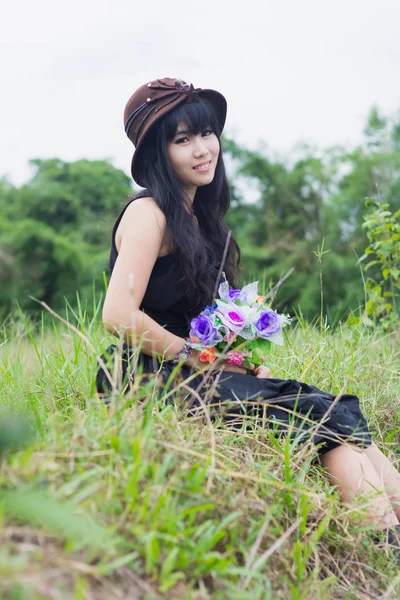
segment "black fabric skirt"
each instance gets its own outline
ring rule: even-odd
[[[120,356],[118,379],[120,386],[127,390],[131,387],[135,372],[146,374],[159,373],[161,385],[168,385],[170,390],[178,383],[182,383],[177,392],[177,398],[186,400],[190,414],[200,411],[207,405],[213,417],[220,417],[236,426],[240,426],[244,415],[255,416],[268,426],[279,432],[288,432],[293,439],[303,442],[311,438],[313,443],[318,446],[318,453],[323,453],[349,441],[363,448],[371,445],[371,437],[366,420],[360,409],[358,396],[344,393],[337,401],[335,396],[316,387],[296,380],[264,379],[245,374],[215,370],[210,374],[193,376],[194,372],[190,367],[183,365],[179,373],[175,375],[171,386],[171,374],[174,368],[170,363],[164,362],[162,366],[152,357],[140,353],[135,357],[134,352],[124,344],[121,353],[116,353],[117,346],[111,345],[101,358],[115,377],[115,357]],[[97,371],[96,384],[97,392],[107,399],[111,393],[111,385],[102,367]]]

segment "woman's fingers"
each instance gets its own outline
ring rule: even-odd
[[[271,378],[271,373],[270,369],[264,366],[260,366],[256,367],[254,372],[255,372],[256,377],[261,378]]]

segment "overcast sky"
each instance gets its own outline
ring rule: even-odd
[[[0,0],[0,73],[1,77],[0,114],[0,173],[18,185],[30,175],[27,161],[31,158],[58,157],[65,160],[110,158],[115,166],[129,172],[132,147],[123,130],[122,113],[127,99],[138,86],[157,77],[179,77],[193,83],[195,87],[210,87],[221,91],[228,99],[227,132],[245,145],[255,147],[262,141],[274,152],[286,152],[299,141],[326,147],[334,144],[353,145],[359,142],[369,108],[375,103],[388,115],[400,109],[400,2],[396,0],[211,0],[69,0],[65,3],[51,0]]]

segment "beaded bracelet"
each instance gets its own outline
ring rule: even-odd
[[[190,338],[186,338],[185,343],[182,349],[176,354],[175,355],[171,361],[173,365],[177,365],[180,362],[184,362],[188,360],[192,353],[193,348],[192,350],[191,342]]]

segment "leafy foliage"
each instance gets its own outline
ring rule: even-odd
[[[119,208],[132,190],[129,178],[106,161],[90,161],[82,160],[72,163],[66,163],[57,159],[36,160],[30,162],[37,169],[31,180],[20,188],[15,188],[5,181],[0,184],[0,287],[0,304],[5,313],[14,310],[17,300],[21,307],[35,312],[39,307],[31,300],[30,296],[40,299],[58,309],[64,305],[65,298],[73,303],[78,289],[84,296],[90,293],[94,281],[100,290],[103,284],[103,272],[107,270],[111,227]]]
[[[304,145],[296,149],[288,160],[273,158],[265,148],[260,151],[251,151],[241,148],[232,140],[227,140],[226,148],[234,168],[233,181],[244,179],[257,197],[253,203],[246,202],[246,193],[235,187],[235,207],[229,215],[229,222],[239,241],[243,255],[243,271],[247,280],[261,279],[267,285],[274,285],[286,272],[295,269],[278,291],[275,301],[278,309],[284,311],[300,310],[302,314],[312,319],[320,312],[321,291],[315,256],[317,248],[323,246],[327,252],[323,262],[323,288],[326,312],[331,323],[335,323],[364,304],[364,288],[358,260],[363,253],[368,242],[362,226],[366,199],[379,191],[381,197],[395,210],[400,208],[399,194],[400,182],[400,130],[398,117],[384,118],[374,106],[371,110],[364,133],[365,143],[351,152],[337,146],[323,151]]]
[[[362,259],[372,258],[366,266],[365,271],[378,266],[379,279],[368,278],[366,284],[368,299],[366,306],[366,314],[377,319],[386,327],[394,326],[400,317],[400,209],[393,213],[389,208],[389,204],[378,199],[368,199],[366,205],[371,209],[365,216],[363,226],[370,242]]]

